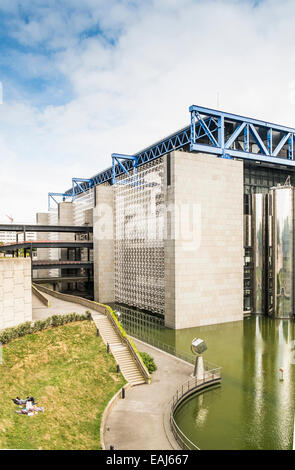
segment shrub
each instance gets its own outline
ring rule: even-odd
[[[34,332],[36,332],[41,331],[47,327],[47,323],[46,320],[38,320],[34,322],[33,328]]]
[[[153,358],[148,353],[144,352],[140,352],[140,355],[144,363],[147,368],[149,373],[151,374],[158,369]]]
[[[34,325],[30,322],[26,322],[24,323],[19,325],[12,329],[14,330],[16,334],[15,337],[20,337],[31,333],[34,332]]]
[[[15,327],[10,328],[0,331],[0,343],[6,344],[15,339],[23,336],[50,328],[63,325],[70,322],[79,321],[89,320],[91,318],[91,314],[88,311],[84,314],[78,314],[74,312],[69,314],[63,315],[54,315],[51,317],[49,317],[45,320],[38,320],[32,323],[28,322],[23,323]]]

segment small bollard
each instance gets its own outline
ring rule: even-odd
[[[117,364],[117,373],[120,373],[120,366],[121,365]]]
[[[107,353],[111,352],[110,351],[110,346],[108,342],[107,344]]]
[[[99,337],[100,333],[99,334],[99,329],[97,327],[97,337]]]
[[[115,449],[113,445],[110,445],[110,450],[115,450]]]
[[[280,370],[280,381],[283,381],[284,379],[284,375],[283,377],[284,371],[281,367],[279,370]]]
[[[122,399],[125,399],[125,389],[123,386],[122,391]]]

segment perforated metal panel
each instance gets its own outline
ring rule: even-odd
[[[158,313],[164,314],[164,266],[164,167],[162,157],[155,162],[149,163],[137,170],[137,174],[123,178],[114,185],[115,199],[115,301]]]

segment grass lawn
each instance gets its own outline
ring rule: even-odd
[[[69,324],[22,337],[3,347],[3,363],[0,367],[0,449],[100,449],[99,433],[101,417],[105,407],[111,398],[125,383],[123,376],[116,373],[116,364],[112,355],[106,353],[106,348],[100,337],[96,337],[96,328],[92,322],[84,321]],[[45,406],[45,412],[34,416],[18,415],[14,411],[19,408],[10,399],[17,396],[24,398],[31,394],[40,406]]]

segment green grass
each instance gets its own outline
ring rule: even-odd
[[[0,449],[100,449],[99,433],[102,414],[109,400],[125,383],[123,376],[116,373],[116,364],[112,355],[106,353],[106,348],[101,339],[96,336],[96,328],[92,322],[84,321],[69,324],[22,337],[3,347],[3,363],[0,367]],[[17,396],[25,397],[32,394],[39,405],[45,407],[45,412],[34,416],[18,415],[14,411],[19,408],[10,399]]]

